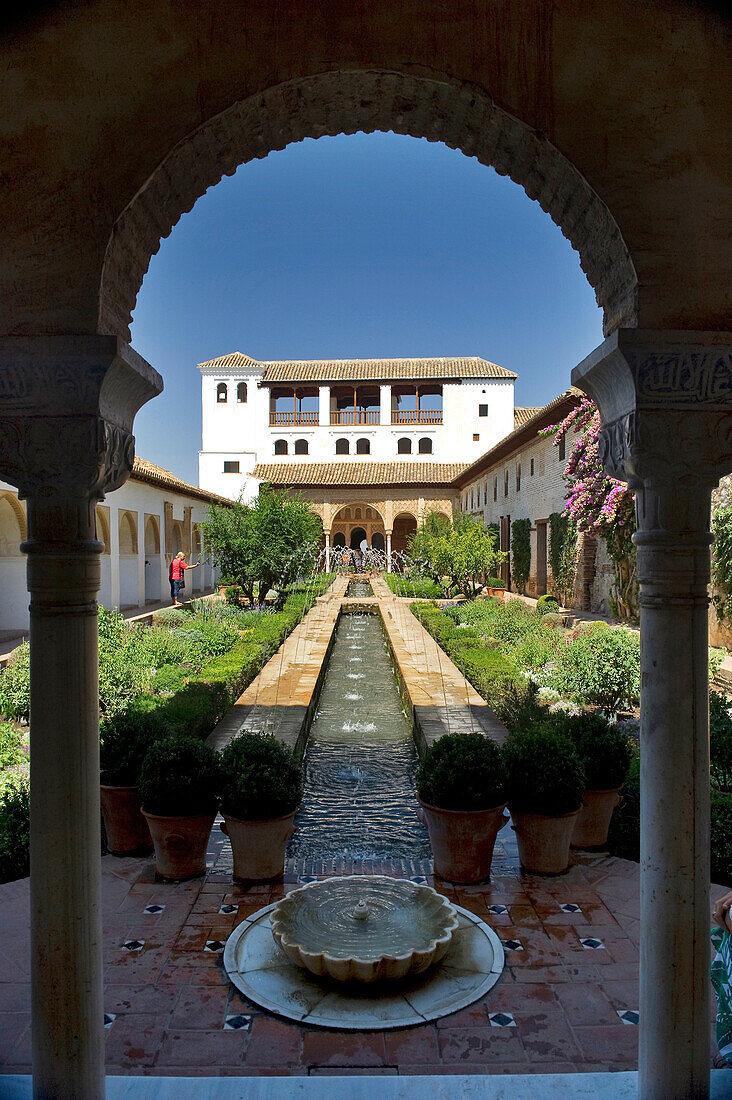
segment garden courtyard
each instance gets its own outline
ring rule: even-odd
[[[267,882],[236,881],[231,842],[216,808],[234,797],[219,774],[202,864],[196,877],[163,879],[151,855],[102,855],[106,1072],[112,1076],[221,1077],[619,1073],[636,1069],[639,1031],[638,698],[640,662],[636,631],[576,622],[558,612],[496,597],[437,601],[428,577],[334,574],[321,557],[319,570],[299,582],[295,567],[289,593],[272,606],[248,609],[238,591],[219,601],[161,613],[150,627],[126,627],[119,616],[101,614],[100,681],[103,783],[139,782],[144,802],[171,793],[164,779],[181,756],[162,756],[154,776],[155,746],[195,742],[198,752],[177,791],[205,788],[215,753],[268,731],[281,748],[280,775],[267,797],[283,797],[288,767],[306,749],[300,812],[278,874]],[[505,963],[493,988],[470,1003],[409,1027],[344,1030],[285,1018],[239,992],[224,967],[224,947],[233,931],[286,894],[310,883],[343,875],[391,877],[431,886],[495,932]],[[572,849],[558,874],[533,873],[521,866],[514,820],[499,830],[484,880],[460,885],[437,875],[413,788],[430,804],[440,772],[417,771],[418,759],[438,761],[440,747],[473,744],[476,737],[496,755],[470,758],[476,786],[498,782],[489,768],[506,767],[499,801],[519,811],[527,772],[541,777],[536,797],[577,799],[593,768],[622,769],[604,784],[623,787],[626,799],[614,814],[608,841],[589,850]],[[4,1075],[31,1074],[29,896],[24,838],[24,764],[15,757],[4,805],[0,904],[3,932],[0,990],[0,1063]],[[729,883],[725,748],[732,740],[725,699],[713,695],[714,867],[720,883]],[[9,749],[23,757],[28,704],[24,650],[0,677]],[[380,741],[379,723],[396,724],[377,696],[386,692],[382,671],[392,685],[411,754],[398,773],[372,771],[405,749],[402,742]],[[442,777],[444,805],[455,797],[456,776],[463,800],[471,778],[453,757],[454,774]],[[533,759],[515,755],[528,729],[538,738]],[[368,789],[372,779],[401,787],[396,800]],[[605,750],[589,752],[581,726],[590,714],[590,734]],[[619,1076],[609,1095],[625,1095],[633,1079]],[[336,739],[322,725],[336,705]],[[709,1064],[716,1051],[713,1015],[709,1018]],[[727,1071],[715,1070],[718,1090],[728,1086]],[[335,788],[327,805],[318,783]],[[568,807],[555,804],[543,809],[561,816]],[[728,887],[712,886],[709,905]],[[264,816],[250,803],[248,817]]]

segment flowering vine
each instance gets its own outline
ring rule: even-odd
[[[575,522],[578,531],[601,537],[606,544],[614,569],[613,610],[618,618],[636,619],[638,610],[638,589],[635,564],[635,548],[632,542],[635,525],[634,496],[626,484],[611,477],[604,470],[599,455],[600,413],[592,399],[584,398],[561,423],[547,429],[544,434],[554,434],[554,445],[558,446],[563,439],[567,441],[571,432],[575,437],[563,475],[568,488],[565,497],[567,504],[564,515]]]

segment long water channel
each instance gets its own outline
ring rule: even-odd
[[[288,847],[289,857],[363,859],[399,858],[417,860],[431,856],[427,831],[417,818],[414,786],[417,758],[410,725],[403,708],[379,615],[350,613],[340,617],[308,743],[305,765],[305,786],[302,806],[295,822],[297,829]]]

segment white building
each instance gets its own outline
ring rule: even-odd
[[[237,352],[199,364],[202,377],[203,438],[199,459],[199,485],[230,498],[255,495],[260,481],[252,475],[257,463],[331,463],[345,460],[386,463],[416,461],[469,464],[513,430],[515,373],[477,357],[259,362]]]
[[[217,580],[216,571],[203,548],[199,526],[207,517],[209,502],[215,495],[188,484],[168,471],[136,457],[133,471],[128,481],[97,506],[97,537],[103,544],[99,603],[110,609],[144,608],[146,604],[169,601],[168,571],[171,558],[182,549],[191,565],[200,559],[200,567],[187,573],[185,594],[189,596],[211,591]],[[20,548],[27,534],[26,507],[13,486],[0,481],[0,640],[13,638],[27,631],[29,626],[28,595],[26,585],[26,558]]]

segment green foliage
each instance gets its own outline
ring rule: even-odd
[[[388,573],[383,575],[388,586],[395,595],[399,596],[424,599],[439,599],[444,591],[431,579],[415,573],[400,574]]]
[[[732,615],[732,505],[717,508],[712,519],[712,529],[714,536],[712,555],[712,581],[714,589],[713,601],[720,620],[728,621]]]
[[[30,796],[28,782],[24,777],[13,777],[0,790],[0,883],[11,881],[28,876],[29,872],[30,809]]]
[[[510,731],[525,729],[547,720],[549,713],[548,707],[538,700],[538,686],[530,680],[521,679],[517,682],[508,682],[491,700],[491,704],[497,715]]]
[[[577,544],[577,531],[576,524],[565,516],[555,512],[550,515],[549,555],[554,587],[562,603],[566,605],[571,600],[576,570]]]
[[[0,715],[9,719],[19,719],[28,720],[30,707],[30,651],[28,643],[24,641],[11,655],[5,668],[0,670]]]
[[[732,793],[732,719],[729,712],[730,704],[726,697],[714,691],[709,692],[710,709],[710,747],[711,781],[716,788],[724,792]]]
[[[241,598],[244,596],[244,589],[238,585],[229,585],[224,588],[222,593],[225,600],[228,605],[239,606]]]
[[[511,541],[512,575],[516,586],[520,594],[525,594],[526,586],[530,574],[531,560],[531,519],[518,519],[513,522],[511,528],[512,532]]]
[[[322,538],[322,523],[310,509],[308,502],[286,490],[279,490],[263,484],[257,497],[249,505],[240,500],[230,507],[211,504],[207,523],[202,525],[204,538],[221,570],[233,579],[244,591],[253,605],[256,590],[262,599],[271,588],[285,589],[305,570],[309,571]]]
[[[543,595],[537,600],[536,611],[542,614],[556,612],[559,610],[560,606],[559,602],[555,596],[547,593]]]
[[[711,878],[713,882],[728,886],[732,885],[732,794],[712,790],[711,797]]]
[[[496,649],[485,645],[479,631],[472,629],[463,629],[461,624],[456,624],[450,614],[441,613],[435,605],[412,604],[411,609],[482,696],[492,702],[494,694],[506,684],[519,679],[518,666]],[[489,601],[480,601],[480,607]]]
[[[482,577],[493,570],[506,556],[497,550],[493,532],[485,528],[480,520],[461,512],[456,513],[451,521],[441,514],[432,512],[428,514],[413,537],[410,547],[410,553],[420,569],[429,575],[445,594],[457,587],[469,600],[475,596],[482,585]]]
[[[638,862],[640,857],[640,757],[639,744],[631,742],[631,758],[628,774],[624,785],[622,801],[613,813],[608,836],[608,849],[610,854]]]
[[[418,770],[416,784],[419,797],[428,804],[448,810],[480,810],[495,807],[506,801],[506,780],[505,769],[498,746],[480,733],[450,733],[438,739],[425,753]]]
[[[291,750],[272,736],[247,732],[236,737],[224,749],[221,756],[222,782],[222,811],[234,817],[245,820],[260,820],[280,817],[295,810],[302,798],[302,776],[300,766]]]
[[[557,816],[575,811],[580,807],[585,784],[584,770],[572,739],[548,721],[510,734],[503,746],[503,756],[507,772],[509,804],[511,811]]]
[[[599,621],[576,634],[560,652],[557,662],[555,682],[558,690],[582,703],[598,706],[612,714],[635,705],[639,699],[640,685],[640,640],[636,632],[623,628],[615,628]]]
[[[148,750],[155,741],[172,734],[172,729],[159,714],[129,709],[101,722],[100,729],[100,762],[102,782],[107,785],[118,786],[135,786],[138,782],[143,761]]]
[[[551,723],[554,727],[572,738],[576,747],[585,772],[586,786],[588,790],[605,790],[622,787],[627,777],[632,755],[632,746],[628,736],[597,713],[583,713],[579,715],[570,715],[558,712],[552,716]]]
[[[10,722],[0,722],[0,770],[27,762],[27,758],[23,748],[23,740],[20,731]]]
[[[190,619],[190,612],[174,607],[166,607],[158,609],[154,612],[152,618],[153,624],[158,626],[163,625],[169,628],[173,628],[187,623]]]
[[[99,701],[101,714],[110,716],[126,708],[134,698],[146,690],[152,677],[152,664],[146,652],[136,645],[137,637],[134,631],[127,627],[121,614],[100,606],[98,613],[99,651]]]
[[[485,586],[491,589],[505,589],[505,582],[502,578],[494,576],[487,576],[485,579]]]
[[[152,744],[143,761],[138,787],[144,809],[150,813],[163,816],[185,816],[208,812],[216,808],[221,784],[221,772],[219,756],[210,746],[192,737],[175,736],[161,739]]]

